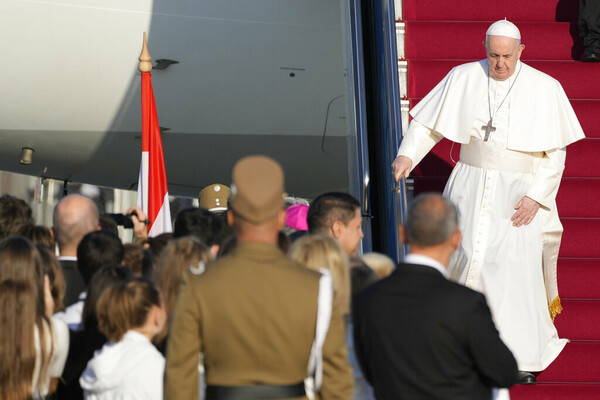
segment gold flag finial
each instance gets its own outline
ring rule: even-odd
[[[140,62],[138,68],[140,72],[149,72],[152,70],[151,57],[150,52],[149,54],[147,43],[146,32],[144,32],[143,35],[143,48],[140,56],[139,59]]]

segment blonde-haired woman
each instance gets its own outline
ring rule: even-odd
[[[334,301],[338,302],[346,323],[346,339],[348,347],[349,361],[354,370],[355,390],[352,399],[375,399],[372,390],[364,378],[359,368],[354,349],[353,328],[350,314],[351,300],[351,282],[349,261],[345,251],[335,239],[325,235],[307,235],[296,240],[292,245],[288,253],[290,258],[314,270],[326,269],[330,271],[333,281]],[[310,386],[307,386],[307,393],[311,396],[309,392]]]
[[[170,321],[180,287],[184,281],[186,270],[194,274],[199,274],[203,272],[205,264],[212,258],[209,248],[198,239],[191,237],[183,237],[177,239],[171,240],[163,250],[154,271],[153,280],[162,295],[167,321]],[[157,336],[154,341],[161,352],[165,354],[169,323],[168,322]]]
[[[288,255],[291,259],[300,263],[311,269],[318,271],[326,270],[330,273],[333,284],[333,301],[339,308],[346,321],[348,321],[350,310],[350,282],[349,261],[347,256],[340,244],[331,237],[324,235],[307,235],[299,238],[293,243],[288,252]],[[311,375],[305,381],[305,388],[308,398],[312,400],[316,398],[314,393],[315,381]]]
[[[12,236],[0,241],[0,318],[3,322],[0,331],[0,398],[4,400],[14,400],[42,398],[49,394],[50,378],[60,377],[66,360],[69,338],[67,326],[62,322],[49,318],[53,311],[54,304],[50,292],[49,279],[44,275],[42,263],[38,251],[30,241],[22,237]]]
[[[334,299],[339,305],[342,315],[348,315],[350,312],[350,282],[349,261],[347,256],[340,244],[331,237],[324,235],[307,235],[296,240],[292,245],[288,253],[289,257],[311,269],[316,270],[324,269],[329,270],[333,280]]]

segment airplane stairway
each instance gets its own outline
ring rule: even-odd
[[[600,116],[600,65],[582,63],[574,60],[581,52],[577,35],[577,20],[578,0],[509,0],[500,2],[492,0],[458,0],[451,2],[444,0],[403,0],[402,7],[396,6],[398,42],[399,68],[401,79],[401,90],[406,96],[403,101],[404,125],[408,119],[406,111],[417,103],[453,66],[486,57],[482,43],[487,27],[494,21],[505,17],[519,26],[526,47],[522,55],[522,61],[560,80],[588,137],[568,147],[566,166],[557,199],[558,208],[564,228],[558,267],[559,290],[564,310],[555,320],[560,337],[569,338],[570,342],[551,366],[537,376],[538,385],[513,387],[510,393],[513,400],[527,399],[531,400],[600,399],[600,276],[600,125],[596,123]],[[454,164],[450,156],[451,143],[443,139],[413,172],[415,193],[434,190],[441,191]],[[458,160],[459,147],[454,145],[452,159]]]

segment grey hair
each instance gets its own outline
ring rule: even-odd
[[[458,214],[456,206],[449,200],[436,193],[425,193],[415,197],[408,211],[405,226],[406,241],[411,245],[415,245],[423,247],[434,246],[442,243],[449,239],[452,234],[458,230]]]

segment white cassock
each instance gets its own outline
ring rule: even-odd
[[[451,279],[485,294],[500,335],[515,356],[521,371],[542,371],[557,357],[568,340],[559,338],[551,319],[561,310],[556,278],[556,264],[562,229],[556,209],[555,199],[564,167],[567,145],[585,136],[561,86],[557,81],[519,61],[512,76],[503,82],[489,77],[487,60],[456,66],[411,112],[413,119],[397,154],[409,157],[415,167],[435,144],[444,137],[461,144],[460,159],[451,173],[444,192],[458,207],[460,228],[463,234],[460,248],[453,256],[448,268]],[[528,196],[542,205],[534,219],[528,226],[514,227],[511,220],[516,205],[523,196]],[[484,142],[485,131],[481,128],[487,125],[491,111],[495,129]]]

